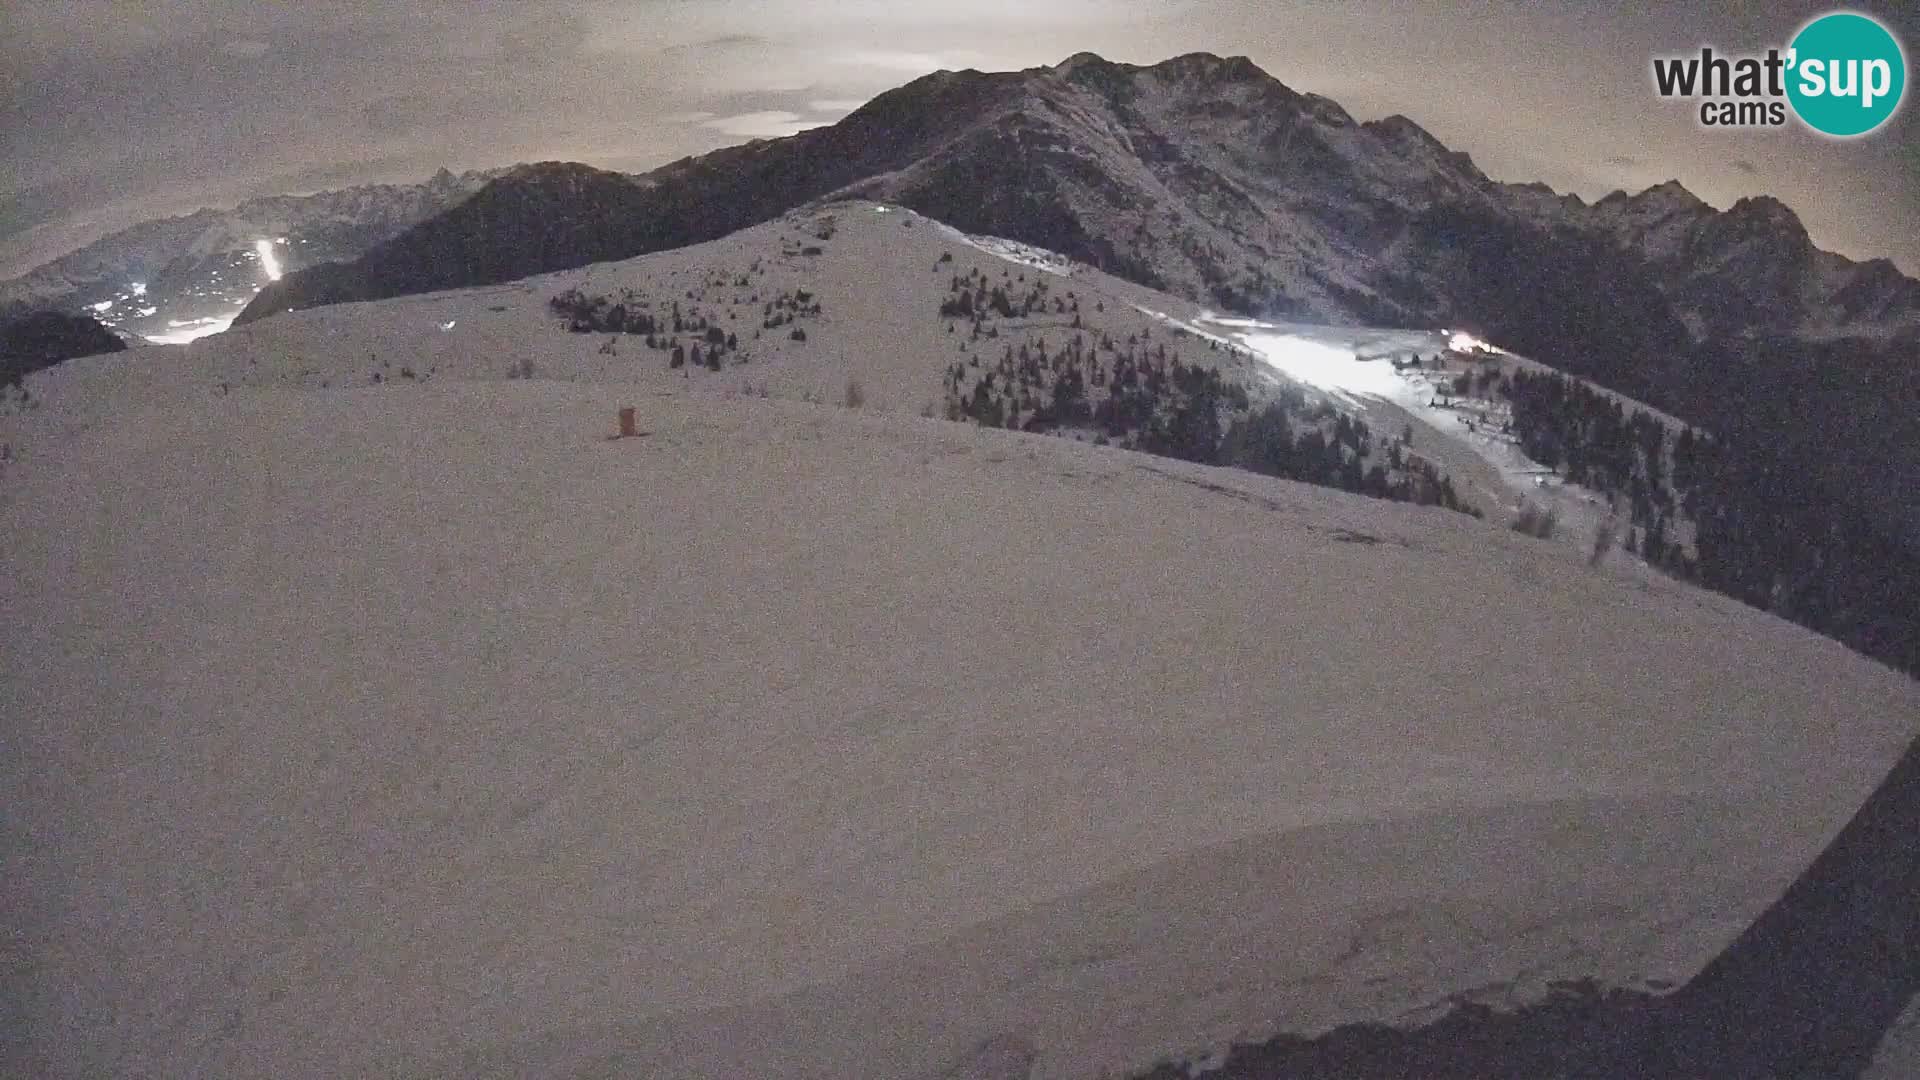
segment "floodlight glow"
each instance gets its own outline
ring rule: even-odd
[[[225,331],[229,328],[238,312],[223,318],[207,317],[188,320],[169,320],[170,332],[156,335],[145,335],[148,341],[158,344],[186,344],[205,337]]]
[[[1391,365],[1382,361],[1361,361],[1351,347],[1342,347],[1289,334],[1248,334],[1242,339],[1245,345],[1275,371],[1293,381],[1336,394],[1390,398],[1401,385]]]
[[[266,239],[256,240],[255,249],[259,260],[270,281],[279,281],[282,276],[282,270],[273,249],[273,241]]]

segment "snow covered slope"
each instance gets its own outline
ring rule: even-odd
[[[917,1075],[1003,1035],[1033,1049],[1042,1076],[1090,1076],[1241,1035],[1419,1012],[1457,996],[1520,1001],[1562,976],[1632,984],[1682,980],[1776,894],[1841,824],[1915,730],[1916,686],[1809,633],[1678,585],[1572,572],[1555,551],[1467,519],[1052,439],[821,406],[532,381],[235,394],[131,409],[7,474],[4,534],[7,837],[26,1068],[45,1075]],[[644,438],[608,441],[618,405],[636,405]]]
[[[247,386],[345,387],[440,379],[539,378],[634,383],[662,392],[713,392],[838,402],[857,383],[869,409],[945,416],[949,365],[990,368],[1004,353],[1031,345],[1057,353],[1077,339],[1093,348],[1103,339],[1117,349],[1167,350],[1168,358],[1216,371],[1260,397],[1279,382],[1305,387],[1388,435],[1413,424],[1420,453],[1458,481],[1472,502],[1501,521],[1526,499],[1559,498],[1569,540],[1584,543],[1600,510],[1582,493],[1537,488],[1534,468],[1507,443],[1467,429],[1453,411],[1426,408],[1427,383],[1393,372],[1388,356],[1435,356],[1452,343],[1448,331],[1402,331],[1234,320],[1027,245],[968,235],[899,207],[853,200],[797,212],[710,243],[493,286],[291,312],[179,348],[153,348],[134,354],[139,372],[107,379],[107,396],[204,395]],[[1049,300],[1028,316],[991,319],[985,336],[969,332],[969,318],[940,314],[955,280],[963,277],[1019,295],[1043,288]],[[639,333],[572,333],[549,301],[566,293],[617,302],[658,322],[655,348]],[[670,344],[712,347],[696,318],[736,342],[713,371],[695,358],[675,369]],[[32,433],[15,429],[15,452],[31,453]],[[675,311],[686,328],[672,330]]]
[[[1076,442],[919,418],[948,365],[982,347],[936,309],[961,273],[1073,291],[1086,334],[1138,335],[1244,378],[1253,364],[1139,310],[1197,321],[1198,311],[1051,259],[1044,275],[897,210],[848,206],[788,218],[710,245],[488,289],[299,312],[196,343],[72,361],[29,377],[32,403],[0,409],[0,600],[14,625],[0,651],[3,902],[19,921],[4,947],[9,1065],[25,1075],[929,1076],[1001,1063],[1044,1077],[1099,1075],[1245,1038],[1366,1018],[1421,1019],[1452,1001],[1526,1002],[1563,977],[1656,988],[1681,982],[1782,892],[1916,736],[1920,687],[1833,643],[1724,599],[1525,539],[1488,522]],[[736,329],[720,372],[673,367],[636,335],[570,334],[548,300],[568,288],[634,295]],[[641,437],[609,440],[621,406],[635,407]],[[837,407],[849,378],[865,386],[865,409]]]
[[[1553,508],[1562,545],[1585,553],[1610,506],[1598,494],[1570,485],[1530,460],[1480,413],[1434,397],[1463,370],[1539,368],[1528,360],[1497,350],[1453,349],[1464,337],[1448,330],[1399,330],[1235,319],[1030,246],[968,234],[899,207],[856,200],[802,210],[710,243],[493,286],[292,312],[181,347],[143,349],[132,358],[138,370],[101,379],[98,393],[70,396],[69,409],[16,417],[0,430],[14,455],[31,455],[38,428],[92,416],[109,404],[182,394],[197,398],[242,387],[287,386],[324,389],[455,379],[533,378],[635,383],[661,393],[695,392],[839,402],[856,386],[867,409],[948,416],[979,372],[1030,346],[1058,354],[1074,343],[1167,355],[1248,388],[1256,405],[1280,386],[1297,386],[1371,426],[1382,446],[1392,441],[1454,483],[1466,503],[1503,524],[1528,507]],[[1048,299],[1029,315],[982,320],[987,334],[968,329],[972,318],[940,314],[961,278],[1019,296],[1043,288]],[[550,302],[567,295],[601,301],[592,318],[605,323],[611,302],[653,319],[658,333],[568,332],[573,319]],[[1447,368],[1397,371],[1397,360],[1444,354]],[[701,356],[714,352],[710,332],[735,342],[711,370]],[[673,351],[691,346],[688,363],[672,366]],[[966,376],[957,386],[945,380],[951,364]],[[1048,386],[1038,383],[1025,396],[1048,399]],[[1099,425],[1067,433],[1091,439]],[[1623,397],[1631,411],[1653,411]]]
[[[1221,369],[1239,381],[1258,381],[1251,356],[1213,348],[1138,308],[1172,309],[1181,319],[1197,318],[1201,309],[1022,245],[966,236],[907,210],[851,201],[794,213],[710,243],[498,285],[287,313],[185,345],[135,349],[126,368],[76,367],[61,376],[98,386],[69,400],[82,413],[110,400],[182,395],[197,399],[239,387],[339,388],[449,379],[508,379],[530,372],[538,379],[631,383],[660,392],[726,393],[841,401],[849,380],[860,383],[869,409],[910,413],[940,410],[948,365],[984,356],[991,363],[1008,345],[1044,340],[1056,348],[1072,336],[1149,337],[1189,363]],[[992,338],[972,338],[965,320],[940,315],[954,278],[966,274],[1018,295],[1044,283],[1050,300],[1076,300],[1079,312],[1047,310],[1027,318],[999,320]],[[641,334],[573,333],[549,301],[568,290],[618,301],[658,319],[660,348],[648,348]],[[737,340],[717,372],[692,363],[673,369],[667,342],[705,345],[696,317]],[[35,422],[65,423],[60,409],[13,418],[15,450],[29,452]],[[688,328],[675,333],[670,326],[673,310],[681,311]]]

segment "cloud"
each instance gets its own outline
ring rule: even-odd
[[[1731,162],[1732,167],[1738,171],[1748,175],[1758,175],[1760,171],[1759,167],[1754,163],[1748,160],[1740,159]]]
[[[426,164],[409,155],[389,155],[373,158],[363,158],[307,167],[264,178],[254,186],[253,194],[267,195],[289,192],[320,191],[376,182],[415,183],[425,178]]]
[[[360,114],[361,123],[370,132],[381,135],[403,135],[430,121],[435,115],[437,104],[430,96],[412,94],[382,96],[362,107]]]
[[[873,68],[913,75],[924,75],[953,66],[939,54],[886,50],[860,50],[841,56],[841,62],[848,65]]]
[[[546,12],[520,21],[502,30],[493,40],[494,51],[492,59],[503,65],[517,67],[543,65],[579,52],[585,47],[591,34],[591,27],[584,17],[568,12]]]
[[[848,98],[846,99],[825,99],[808,101],[807,106],[809,110],[817,113],[836,114],[842,115],[853,112],[866,104],[869,99]]]
[[[381,137],[412,137],[424,132],[449,132],[470,124],[502,116],[505,112],[497,98],[484,88],[445,87],[415,92],[385,95],[368,102],[359,109],[359,117],[366,132]]]
[[[1647,164],[1644,160],[1634,157],[1621,155],[1606,158],[1604,163],[1609,166],[1628,168],[1638,168],[1643,167]]]
[[[733,136],[751,138],[773,138],[789,136],[806,130],[827,125],[827,121],[807,119],[798,114],[782,110],[764,110],[712,119],[702,122],[702,126]]]
[[[257,59],[265,56],[273,49],[270,42],[252,39],[235,39],[226,42],[220,46],[220,51],[229,55],[251,59]]]
[[[744,33],[730,33],[710,37],[702,40],[669,46],[663,51],[670,56],[696,52],[707,52],[712,53],[736,51],[770,45],[769,39],[756,34]]]

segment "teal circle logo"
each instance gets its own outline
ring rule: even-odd
[[[1830,136],[1846,138],[1867,134],[1883,125],[1900,109],[1907,79],[1904,49],[1894,35],[1872,17],[1852,12],[1836,12],[1815,19],[1803,27],[1790,44],[1787,94],[1794,111],[1812,129]]]

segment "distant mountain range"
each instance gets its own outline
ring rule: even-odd
[[[714,238],[814,199],[839,194],[888,199],[968,229],[1042,245],[1154,286],[1249,314],[1424,324],[1475,315],[1476,289],[1460,289],[1452,253],[1425,242],[1485,216],[1530,248],[1556,248],[1572,235],[1625,290],[1650,289],[1690,339],[1767,335],[1886,338],[1920,333],[1920,285],[1883,260],[1860,263],[1814,248],[1794,213],[1771,198],[1746,199],[1721,213],[1671,182],[1633,196],[1618,192],[1594,204],[1535,185],[1498,184],[1404,116],[1359,124],[1332,100],[1291,90],[1244,59],[1195,54],[1140,68],[1082,53],[1055,67],[1008,73],[940,72],[883,95],[834,126],[718,151],[632,178],[575,165],[547,164],[512,170],[455,213],[402,234],[347,265],[292,276],[261,296],[243,320],[278,309],[484,283]]]
[[[1539,185],[1497,183],[1404,116],[1360,124],[1331,99],[1294,91],[1246,60],[1193,53],[1144,68],[1081,53],[1056,66],[1004,73],[937,72],[880,96],[833,126],[716,151],[634,176],[560,162],[247,204],[136,227],[0,287],[0,307],[90,309],[119,332],[175,341],[289,309],[486,284],[712,240],[815,201],[857,196],[901,204],[963,229],[1043,246],[1140,283],[1237,314],[1388,326],[1458,326],[1717,430],[1749,429],[1788,462],[1895,521],[1904,544],[1920,536],[1920,509],[1905,495],[1920,464],[1920,285],[1884,260],[1858,262],[1815,248],[1794,212],[1773,198],[1747,198],[1719,212],[1674,182],[1589,203]],[[263,240],[285,278],[270,282],[260,251]]]
[[[501,170],[455,174],[444,169],[422,184],[368,185],[304,196],[278,196],[255,199],[228,210],[205,209],[189,215],[144,223],[109,236],[0,285],[0,314],[49,309],[87,313],[126,336],[181,340],[223,328],[271,276],[325,262],[355,258],[409,226],[447,210],[501,174]],[[271,271],[262,252],[263,242],[272,258]]]
[[[1763,424],[1784,457],[1810,456],[1825,481],[1900,518],[1907,539],[1920,535],[1920,510],[1904,497],[1920,461],[1920,285],[1883,259],[1860,263],[1815,248],[1794,212],[1773,198],[1749,198],[1719,212],[1674,182],[1589,203],[1540,185],[1497,183],[1404,116],[1360,124],[1331,99],[1294,91],[1246,60],[1194,53],[1144,68],[1081,53],[1056,66],[1006,73],[937,72],[880,96],[833,126],[717,151],[634,177],[561,162],[518,167],[489,182],[471,198],[344,263],[310,267],[264,289],[240,316],[242,323],[282,310],[496,282],[713,239],[815,200],[848,195],[899,203],[963,229],[1044,246],[1131,280],[1240,314],[1377,325],[1469,327],[1507,347],[1604,383],[1714,429]]]

